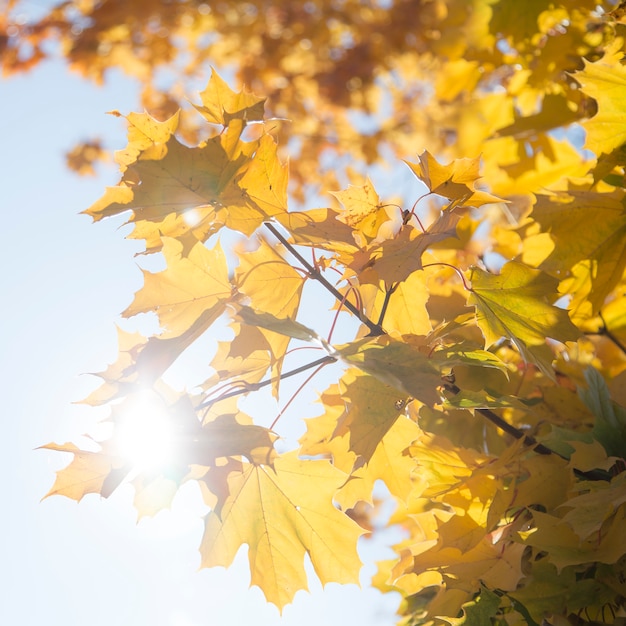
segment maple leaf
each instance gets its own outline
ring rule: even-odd
[[[116,117],[124,117],[128,123],[128,129],[127,134],[128,144],[125,149],[116,151],[115,159],[123,172],[127,166],[137,161],[138,157],[145,151],[150,149],[159,150],[158,146],[165,145],[178,128],[180,116],[178,112],[164,121],[159,121],[147,113],[136,113],[132,112],[127,115],[123,115],[117,111],[109,112]]]
[[[200,147],[190,148],[181,143],[173,135],[155,151],[140,151],[136,161],[128,164],[120,185],[109,189],[103,198],[85,212],[97,220],[133,209],[140,218],[160,221],[172,212],[183,212],[194,207],[213,205],[216,212],[222,204],[232,203],[235,198],[243,204],[245,200],[240,190],[238,199],[233,178],[250,159],[255,145],[239,142],[239,132],[229,129],[225,133],[211,139]],[[235,134],[236,148],[232,146],[233,133]]]
[[[626,67],[610,49],[601,60],[594,62],[583,59],[584,65],[583,69],[573,74],[574,78],[580,83],[583,92],[597,101],[598,109],[596,115],[581,123],[587,132],[585,147],[599,155],[603,153],[608,153],[626,143],[626,132],[622,123],[624,107],[626,100]]]
[[[365,258],[351,264],[354,270],[361,271],[369,267],[374,269],[378,278],[391,284],[398,281],[404,281],[414,272],[423,268],[422,257],[428,248],[434,244],[448,239],[457,237],[456,226],[461,216],[452,211],[443,211],[424,233],[409,224],[402,227],[397,236],[372,247]]]
[[[355,506],[357,502],[367,502],[373,504],[372,494],[377,480],[381,480],[393,495],[402,503],[407,502],[415,486],[417,479],[413,477],[413,472],[416,468],[416,461],[407,452],[408,444],[418,438],[421,432],[418,424],[403,416],[399,416],[393,423],[380,440],[366,465],[358,467],[351,471],[350,478],[341,488],[335,498],[338,503],[345,511]],[[337,456],[335,451],[333,459]]]
[[[468,297],[468,304],[476,306],[477,321],[484,335],[488,347],[502,337],[509,338],[527,361],[537,364],[547,376],[551,376],[552,352],[545,342],[548,337],[564,342],[578,339],[579,333],[568,317],[567,312],[550,304],[547,298],[556,293],[557,280],[538,270],[532,269],[518,262],[510,262],[504,265],[499,275],[494,275],[475,267],[470,270],[471,291]]]
[[[251,584],[259,586],[269,601],[281,608],[292,600],[297,590],[308,588],[303,562],[304,555],[308,554],[317,575],[323,584],[328,582],[357,583],[361,564],[356,551],[356,540],[365,531],[333,505],[333,496],[347,477],[325,460],[301,460],[294,451],[277,457],[272,468],[265,465],[244,465],[241,472],[232,472],[228,478],[229,495],[207,516],[205,531],[200,550],[203,567],[230,566],[241,544],[249,544],[248,556],[252,575]]]
[[[109,450],[106,443],[101,444],[102,448],[98,451],[89,451],[80,449],[72,443],[58,444],[50,443],[41,447],[45,449],[73,453],[73,459],[68,466],[58,471],[55,482],[45,497],[53,495],[62,495],[79,502],[88,493],[97,493],[107,498],[123,480],[131,469],[123,457],[113,451]]]
[[[350,185],[346,190],[331,193],[343,204],[343,211],[339,213],[338,219],[365,237],[365,241],[370,241],[376,237],[381,225],[390,219],[383,206],[381,206],[380,200],[369,178],[362,187]]]
[[[235,280],[238,290],[249,299],[251,308],[260,313],[268,313],[277,318],[295,319],[300,302],[304,279],[295,269],[284,260],[276,250],[262,239],[257,250],[240,254],[240,264],[236,271]],[[274,377],[279,375],[283,359],[290,340],[290,336],[262,328],[261,332],[266,337],[272,352]],[[275,392],[279,388],[275,386]]]
[[[268,135],[262,135],[252,161],[238,181],[239,186],[262,212],[266,217],[275,216],[287,211],[287,195],[288,173],[287,165],[280,163],[277,154],[277,145],[274,139]]]
[[[367,339],[359,341],[337,348],[337,354],[347,363],[358,368],[399,391],[407,397],[411,397],[419,400],[425,404],[431,405],[437,403],[439,399],[437,388],[441,383],[441,375],[437,368],[427,356],[412,346],[403,342],[392,340],[386,336],[379,339]]]
[[[166,269],[158,273],[153,273],[143,270],[144,278],[144,287],[136,293],[133,301],[123,313],[123,317],[131,317],[140,313],[155,311],[164,330],[161,338],[169,338],[179,336],[188,330],[202,317],[215,320],[224,312],[226,305],[232,298],[233,290],[228,277],[228,268],[225,256],[219,244],[210,250],[200,243],[196,243],[185,257],[183,254],[183,245],[175,239],[163,238],[163,247],[162,252],[167,264]]]
[[[211,364],[216,373],[203,384],[204,389],[210,389],[216,385],[227,380],[240,378],[248,383],[255,383],[261,380],[271,365],[271,348],[265,336],[258,327],[240,324],[235,322],[231,326],[234,332],[233,340],[218,342],[218,348]]]
[[[384,436],[401,414],[405,404],[405,400],[396,388],[388,386],[372,376],[365,375],[356,370],[345,374],[341,382],[342,396],[347,405],[343,418],[339,420],[334,435],[348,434],[349,448],[365,462],[369,461]]]
[[[456,201],[461,205],[465,205],[478,207],[488,203],[501,202],[501,199],[488,193],[475,189],[475,183],[480,179],[479,170],[480,158],[469,158],[457,159],[445,166],[440,164],[428,151],[424,151],[419,157],[419,163],[406,162],[411,170],[428,188],[433,193]]]
[[[528,238],[524,243],[524,260],[549,272],[562,276],[561,291],[572,294],[571,310],[588,316],[596,315],[606,297],[619,282],[626,266],[626,216],[623,203],[624,195],[622,190],[606,193],[571,190],[566,193],[538,196],[532,216],[541,226],[542,234]],[[552,247],[545,240],[549,238],[553,241]],[[564,272],[571,272],[571,277],[564,276]]]
[[[234,119],[242,120],[246,122],[257,122],[263,120],[265,98],[259,98],[250,93],[233,91],[214,69],[206,88],[200,94],[202,105],[193,105],[202,114],[209,123],[220,124],[226,126]]]
[[[329,208],[319,208],[300,212],[293,212],[278,214],[275,219],[285,227],[291,235],[292,240],[299,245],[306,245],[337,252],[354,253],[358,248],[355,242],[352,228],[338,219],[339,213]]]

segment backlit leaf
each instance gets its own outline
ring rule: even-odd
[[[202,106],[194,105],[197,110],[203,115],[208,122],[227,126],[233,118],[246,122],[263,121],[265,99],[257,97],[250,93],[241,92],[235,93],[214,69],[207,86],[200,94]]]
[[[252,577],[251,583],[260,587],[268,600],[281,608],[290,601],[298,590],[307,588],[307,580],[303,562],[305,554],[309,555],[315,571],[323,584],[330,582],[358,582],[358,575],[361,565],[356,550],[356,542],[363,530],[334,506],[332,501],[336,491],[345,480],[345,475],[325,460],[299,460],[296,454],[290,453],[276,458],[274,467],[245,465],[242,471],[231,473],[228,480],[229,494],[226,500],[207,516],[205,531],[201,546],[202,567],[229,566],[242,544],[249,545],[248,555]]]
[[[136,293],[133,301],[123,314],[126,318],[149,311],[155,312],[164,331],[161,337],[165,338],[178,336],[189,329],[201,316],[205,316],[209,313],[214,320],[225,310],[226,303],[231,299],[233,289],[228,278],[228,269],[225,256],[219,244],[210,250],[200,243],[195,244],[187,255],[183,256],[182,246],[176,239],[163,239],[163,248],[162,252],[167,264],[166,270],[158,273],[144,272],[144,287]]]
[[[575,73],[574,78],[581,84],[583,92],[596,100],[598,104],[598,112],[582,124],[587,132],[585,147],[599,155],[603,153],[608,153],[626,142],[626,131],[623,124],[623,114],[626,101],[626,66],[613,56],[607,56],[595,62],[584,60],[584,69]]]
[[[469,158],[457,159],[447,165],[441,165],[428,151],[424,151],[419,157],[419,163],[406,162],[409,167],[418,178],[423,181],[431,192],[459,202],[460,204],[478,207],[487,203],[500,202],[501,199],[486,192],[478,190],[474,187],[480,177],[479,172],[480,158]]]
[[[470,269],[471,290],[467,303],[476,306],[477,321],[489,346],[502,337],[509,338],[527,361],[537,364],[544,372],[549,373],[551,368],[552,352],[546,344],[546,338],[552,338],[562,342],[577,339],[579,333],[569,319],[566,311],[551,305],[549,299],[552,294],[556,295],[557,281],[546,274],[517,262],[510,262],[502,267],[500,275],[494,275],[477,268]]]

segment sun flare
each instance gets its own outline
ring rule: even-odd
[[[120,408],[115,436],[120,455],[126,458],[138,470],[156,469],[171,464],[175,456],[174,436],[172,420],[163,401],[156,393],[146,390],[133,395]]]

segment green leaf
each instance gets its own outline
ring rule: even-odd
[[[279,318],[270,313],[258,311],[248,306],[242,305],[237,305],[237,317],[247,325],[254,326],[275,332],[282,335],[308,342],[313,341],[322,341],[318,334],[313,330],[293,319],[287,318]]]
[[[581,398],[595,416],[596,420],[592,431],[593,437],[600,442],[609,454],[622,458],[626,458],[626,409],[618,405],[611,400],[606,382],[600,373],[594,367],[588,367],[585,372],[585,379],[588,385],[587,389],[579,388],[578,392]]]
[[[551,349],[546,345],[546,339],[551,338],[563,342],[576,339],[581,335],[569,318],[567,312],[550,304],[550,298],[556,299],[558,281],[544,273],[517,262],[510,262],[504,265],[500,275],[495,275],[476,267],[470,269],[471,290],[467,303],[476,306],[477,322],[485,337],[487,345],[491,345],[503,337],[509,338],[518,349],[526,361],[534,363],[548,376],[553,377],[551,365],[553,357]]]
[[[441,385],[441,375],[434,362],[426,355],[413,346],[387,337],[382,337],[374,339],[367,339],[350,343],[343,347],[337,349],[337,353],[345,362],[356,367],[409,396],[429,405],[440,402],[441,398],[437,391],[437,387]]]
[[[471,601],[462,605],[464,615],[460,618],[456,618],[442,617],[441,619],[452,626],[484,626],[491,623],[491,618],[495,617],[501,602],[500,596],[483,586],[478,596]]]

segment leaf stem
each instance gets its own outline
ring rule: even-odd
[[[388,307],[391,296],[396,290],[399,284],[400,283],[393,283],[390,287],[386,287],[385,296],[379,317],[378,322],[377,321],[378,326],[382,326],[383,321]]]
[[[344,301],[344,297],[321,273],[318,269],[312,266],[278,230],[274,225],[267,221],[263,223],[268,229],[307,270],[312,278],[319,282],[340,302],[344,302],[344,306],[360,319],[359,320],[369,328],[371,336],[377,336],[385,334],[384,330],[377,324],[373,322],[360,310],[347,300]]]
[[[601,329],[599,329],[599,334],[605,336],[609,339],[626,355],[626,347],[621,342],[608,328],[605,320],[603,316],[601,310],[598,313],[603,325]]]
[[[422,268],[425,268],[435,266],[446,266],[454,270],[458,274],[461,279],[465,289],[468,291],[471,291],[471,287],[468,284],[461,270],[457,267],[451,264],[443,262],[436,262],[423,265]]]
[[[284,414],[287,409],[297,396],[317,373],[331,361],[327,360],[326,362],[320,363],[316,369],[304,380],[285,405],[280,410],[276,417],[272,423],[269,427],[269,430],[273,430],[276,424],[280,418]]]
[[[253,391],[259,390],[275,382],[288,378],[315,367],[328,364],[337,360],[334,356],[327,355],[317,360],[298,367],[285,373],[281,373],[280,376],[270,378],[257,383],[247,383],[244,381],[237,381],[233,384],[239,384],[241,387],[228,392],[220,396],[206,400],[195,407],[201,409],[209,407],[219,401],[244,394]]]

